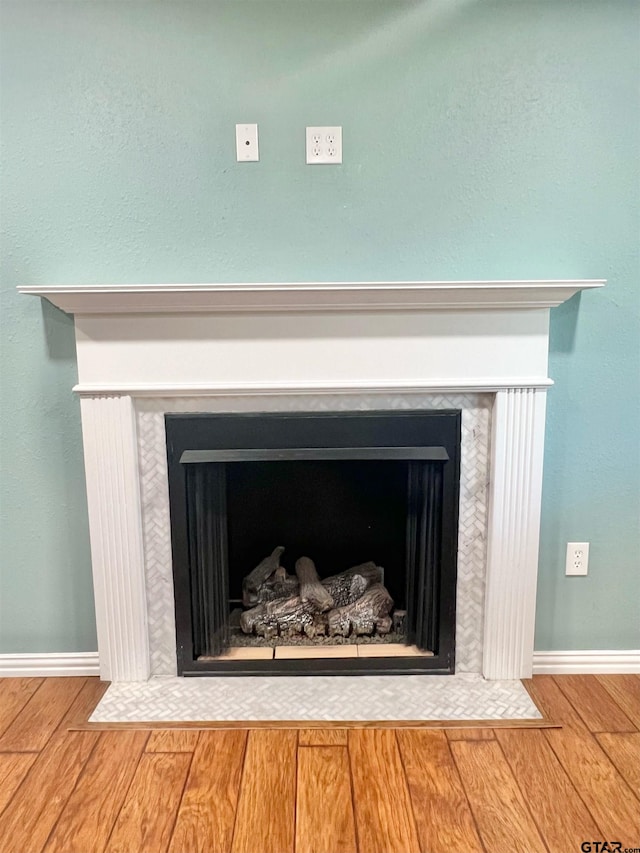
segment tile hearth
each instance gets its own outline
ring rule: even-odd
[[[413,721],[541,720],[542,716],[519,680],[486,680],[478,675],[464,674],[446,677],[402,676],[346,676],[171,678],[154,678],[146,682],[119,682],[111,685],[89,719],[89,723],[214,722],[302,721],[317,722],[345,721],[362,722]]]

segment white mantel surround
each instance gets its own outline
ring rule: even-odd
[[[482,672],[489,679],[530,677],[532,669],[546,390],[551,382],[547,375],[549,309],[581,290],[601,287],[605,281],[411,282],[62,286],[19,287],[20,292],[41,296],[75,316],[76,337],[86,472],[101,678],[114,681],[145,680],[150,674],[148,625],[136,418],[136,398],[209,398],[218,400],[250,397],[258,401],[265,396],[366,395],[491,392],[493,400]]]

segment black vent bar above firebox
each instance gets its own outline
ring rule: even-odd
[[[206,450],[188,450],[183,452],[180,458],[180,464],[190,464],[220,462],[282,461],[312,461],[347,460],[351,461],[384,460],[424,461],[443,462],[449,461],[449,455],[444,447],[375,447],[302,448],[270,449],[228,449]]]

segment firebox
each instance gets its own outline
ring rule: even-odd
[[[461,412],[441,411],[266,414],[165,414],[167,445],[178,669],[179,675],[385,674],[453,673],[455,666],[455,605]]]

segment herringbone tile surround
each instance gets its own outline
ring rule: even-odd
[[[462,433],[456,633],[456,671],[477,673],[481,672],[485,562],[486,556],[487,505],[492,394],[319,395],[216,398],[142,398],[137,403],[137,419],[151,672],[155,677],[176,675],[176,652],[164,417],[164,412],[347,411],[458,409],[462,410]]]

